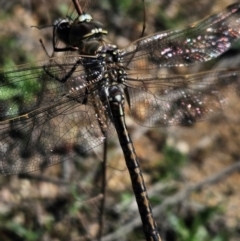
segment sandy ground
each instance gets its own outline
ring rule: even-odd
[[[177,126],[158,128],[147,128],[140,126],[127,115],[127,123],[135,145],[142,167],[153,205],[154,215],[159,225],[163,240],[184,240],[177,237],[169,217],[173,215],[184,221],[190,231],[194,219],[201,211],[213,207],[219,207],[211,219],[198,225],[206,228],[212,238],[224,231],[232,232],[231,238],[219,240],[235,240],[239,231],[240,207],[239,143],[240,139],[239,120],[239,92],[235,85],[232,90],[222,94],[227,98],[226,108],[220,113],[208,119],[188,127],[184,126]],[[48,168],[42,172],[38,171],[24,178],[14,176],[0,177],[0,234],[1,240],[53,240],[93,240],[99,230],[99,218],[101,214],[99,204],[102,199],[100,190],[101,174],[102,146],[87,154],[66,162]],[[18,64],[39,59],[46,59],[47,57],[38,40],[43,37],[47,50],[51,52],[51,30],[47,28],[40,30],[28,26],[38,26],[50,24],[62,12],[66,12],[69,1],[59,1],[54,4],[50,4],[45,1],[19,1],[9,6],[4,0],[0,1],[5,11],[1,12],[0,24],[1,35],[18,39],[13,44],[8,45],[10,52],[7,58]],[[106,206],[104,217],[104,227],[103,235],[114,235],[102,240],[144,240],[141,231],[141,226],[132,193],[128,172],[115,133],[109,140],[108,150]],[[204,1],[200,3],[193,1],[180,0],[176,1],[146,1],[146,34],[170,27],[181,27],[192,22],[199,20],[209,14],[223,9],[234,1]],[[133,7],[131,13],[122,13],[120,7],[115,9],[115,15],[109,14],[112,7],[106,0],[100,5],[94,1],[89,8],[97,19],[103,22],[107,21],[109,30],[109,39],[122,47],[140,36],[142,25],[142,11]],[[232,55],[219,59],[214,68],[231,68],[239,65],[239,57],[236,52]],[[197,67],[188,69],[171,69],[169,73],[184,73],[188,71],[194,72],[207,67]],[[7,54],[6,44],[0,36],[0,48]],[[1,65],[5,59],[1,55],[0,60]],[[130,15],[136,9],[136,16]],[[213,240],[209,238],[196,240]],[[30,53],[25,57],[24,52]]]

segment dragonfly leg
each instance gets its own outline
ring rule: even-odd
[[[67,74],[61,78],[59,78],[55,75],[51,73],[48,69],[48,68],[52,66],[50,64],[49,66],[45,65],[43,67],[43,69],[47,75],[48,75],[52,78],[62,83],[65,83],[73,74],[77,68],[81,63],[81,59],[79,59],[73,66]]]

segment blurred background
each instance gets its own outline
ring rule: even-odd
[[[163,241],[230,241],[239,240],[240,199],[239,150],[240,136],[239,119],[240,107],[238,90],[234,89],[227,97],[228,104],[222,113],[202,122],[189,126],[175,126],[151,129],[140,126],[127,115],[127,123],[140,160],[153,208],[153,213],[158,224]],[[101,190],[101,183],[103,151],[101,146],[70,161],[66,161],[52,167],[26,175],[0,176],[0,241],[60,241],[96,240],[100,228],[99,223],[103,214],[104,225],[102,240],[132,240],[145,240],[143,232],[124,159],[115,134],[109,141],[108,146],[107,178],[104,215],[98,205],[102,199]],[[182,28],[211,14],[222,10],[235,1],[225,0],[220,1],[160,0],[145,0],[145,4],[140,0],[109,0],[95,1],[89,1],[87,10],[96,20],[102,22],[109,32],[108,39],[121,48],[126,46],[141,36],[144,21],[147,25],[143,36],[168,29]],[[0,68],[4,69],[39,60],[47,60],[47,56],[38,40],[42,39],[48,53],[52,54],[52,25],[55,20],[71,15],[73,8],[71,0],[48,1],[44,0],[18,0],[12,1],[0,0]],[[195,72],[217,69],[238,67],[240,63],[238,42],[229,51],[217,59],[203,65],[196,65],[185,68],[172,68],[166,71],[172,74]],[[144,20],[144,5],[147,16]]]

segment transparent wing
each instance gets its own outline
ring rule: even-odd
[[[114,129],[102,104],[96,91],[97,86],[89,87],[86,83],[86,76],[82,70],[81,61],[76,65],[76,60],[71,57],[63,57],[44,62],[39,62],[37,66],[27,65],[22,68],[8,70],[4,72],[0,72],[0,119],[0,173],[7,175],[32,171],[38,169],[60,162],[64,154],[69,158],[86,151],[104,142],[105,138],[104,131],[110,136]],[[100,75],[97,70],[92,69],[91,75],[87,79]],[[59,82],[72,72],[71,76],[67,78],[66,82],[63,83]],[[88,87],[88,94],[86,97],[86,90]]]
[[[237,87],[239,88],[239,84],[240,70],[224,70],[222,71],[208,72],[190,75],[156,76],[140,74],[132,74],[132,78],[130,78],[131,74],[129,74],[126,83],[128,87],[126,91],[132,116],[138,123],[144,126],[151,127],[182,124],[183,125],[188,125],[201,120],[206,119],[220,112],[225,105],[227,100],[225,97],[226,96]]]
[[[143,38],[136,41],[121,51],[122,61],[124,65],[131,69],[135,69],[139,68],[144,69],[150,69],[162,67],[181,66],[188,65],[194,63],[207,61],[218,56],[228,49],[234,41],[240,37],[240,3],[231,5],[223,11],[217,14],[212,15],[197,23],[191,25],[185,29],[161,32]]]

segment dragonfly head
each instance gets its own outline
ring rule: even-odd
[[[68,46],[81,49],[83,47],[81,47],[84,43],[84,41],[95,40],[101,40],[104,34],[105,36],[108,32],[100,22],[94,21],[93,20],[91,16],[91,15],[84,13],[80,15],[73,21],[69,19],[65,19],[59,20],[54,23],[55,29],[55,34],[57,38]]]
[[[91,40],[102,39],[103,35],[107,35],[107,30],[105,30],[104,26],[100,22],[94,21],[91,15],[84,13],[78,17],[72,25],[70,36],[70,40],[73,44],[74,42],[76,43],[86,39],[89,40]]]

